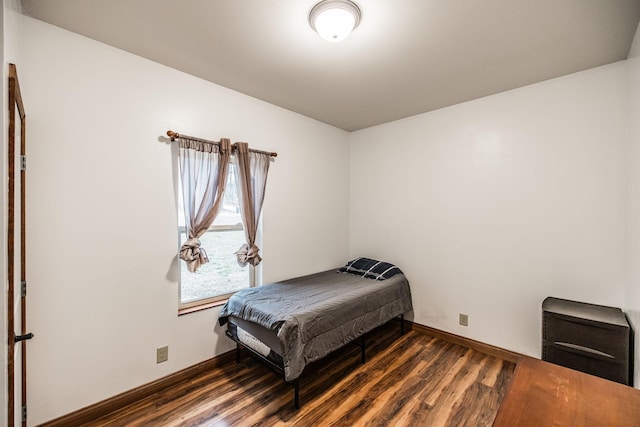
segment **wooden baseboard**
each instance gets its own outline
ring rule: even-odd
[[[52,426],[61,426],[80,425],[92,421],[117,410],[125,406],[138,401],[158,392],[184,381],[188,380],[225,364],[230,363],[235,359],[235,351],[230,351],[220,355],[144,385],[73,412],[42,424],[41,426],[51,427]]]
[[[405,320],[405,321],[409,328],[418,332],[473,349],[486,354],[497,357],[512,363],[517,363],[519,359],[522,355],[518,353],[490,345],[464,337],[457,335]]]

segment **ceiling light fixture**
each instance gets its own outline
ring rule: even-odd
[[[349,0],[323,0],[315,5],[312,9],[309,16],[309,21],[312,28],[324,39],[331,42],[338,42],[343,40],[359,25],[361,17],[361,11],[357,4]]]

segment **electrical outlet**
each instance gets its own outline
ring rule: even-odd
[[[459,313],[459,324],[463,326],[468,326],[468,316],[467,314]]]
[[[157,348],[157,363],[167,362],[168,358],[168,346],[163,346],[165,347]]]

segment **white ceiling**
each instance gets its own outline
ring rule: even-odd
[[[362,23],[346,41],[336,44],[323,41],[308,25],[308,13],[317,0],[21,0],[25,14],[141,56],[349,131],[367,127],[620,60],[626,59],[640,16],[640,0],[356,0],[363,12]]]

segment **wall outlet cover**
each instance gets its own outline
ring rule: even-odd
[[[164,346],[164,347],[157,348],[157,363],[167,362],[168,358],[168,346]]]
[[[469,315],[460,313],[459,316],[459,324],[463,326],[468,326],[468,316]]]

